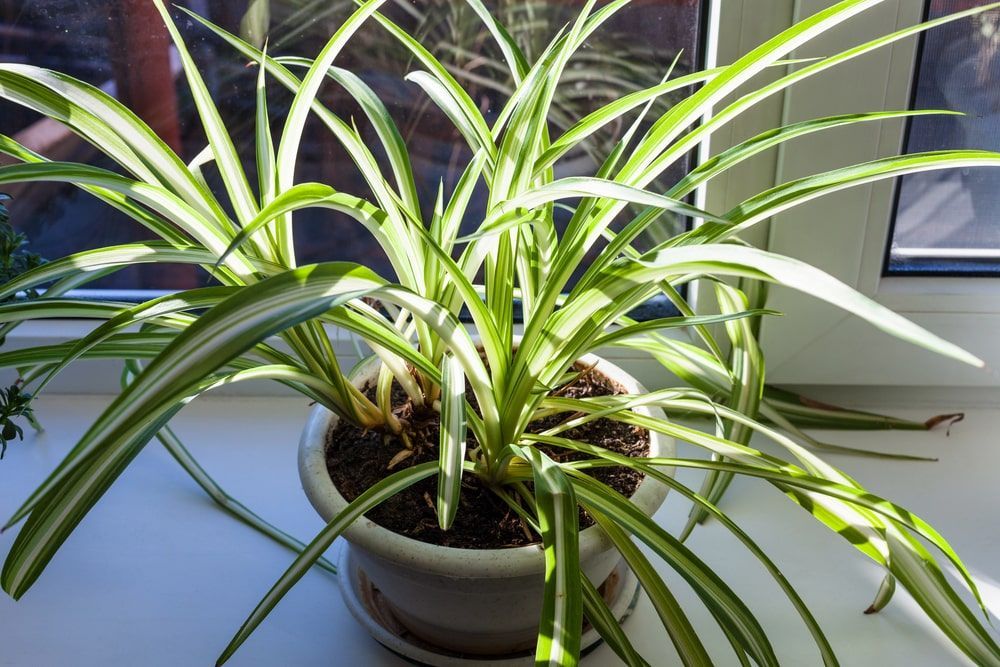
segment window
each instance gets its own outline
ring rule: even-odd
[[[948,277],[883,272],[896,207],[897,183],[881,182],[819,199],[773,220],[766,242],[771,250],[798,257],[818,266],[889,307],[986,360],[988,367],[1000,368],[1000,282],[959,272]],[[847,314],[837,312],[808,296],[775,289],[769,305],[786,313],[785,317],[765,320],[763,332],[770,381],[788,384],[995,386],[998,378],[989,371],[966,368],[893,339]],[[969,24],[955,23],[929,31],[922,54],[914,36],[868,54],[789,91],[785,101],[783,122],[861,111],[906,109],[914,99],[922,106],[921,94],[928,82],[920,63],[933,57],[928,52],[957,34],[971,40]],[[955,137],[927,137],[938,129],[922,131],[916,123],[908,139],[904,122],[868,123],[848,132],[821,133],[789,144],[777,157],[777,180],[783,181],[850,164],[929,147],[908,143],[940,139],[942,147],[974,147],[970,142],[957,143]],[[853,21],[796,56],[802,57],[828,55],[923,20],[929,10],[940,14],[989,3],[979,0],[889,0],[882,3],[862,21]],[[964,184],[957,198],[928,219],[929,231],[951,229],[963,197],[971,209],[971,197]],[[915,180],[898,187],[900,212],[896,229],[903,228],[907,203],[921,194]],[[797,19],[834,4],[829,0],[800,0],[795,9]],[[970,182],[962,173],[939,172],[933,176],[945,184]],[[963,247],[962,242],[941,242],[939,247]],[[926,97],[928,107],[943,103]],[[985,179],[989,170],[979,170]]]
[[[63,70],[115,94],[147,121],[185,160],[192,160],[205,145],[182,74],[156,9],[147,0],[0,0],[0,58]],[[659,0],[634,4],[603,28],[573,63],[557,98],[553,118],[556,132],[598,105],[632,90],[657,84],[679,52],[674,77],[701,66],[703,11],[701,0]],[[467,159],[461,138],[416,87],[401,78],[413,65],[407,52],[373,24],[365,27],[338,63],[361,75],[386,101],[411,149],[423,207],[430,211],[440,183],[451,189],[460,175],[454,167]],[[446,0],[386,3],[383,11],[435,49],[477,101],[488,120],[497,116],[507,87],[502,57],[493,50],[478,18],[465,3]],[[145,230],[72,186],[35,185],[11,190],[13,222],[30,237],[33,250],[47,257],[59,257],[81,249],[144,239]],[[271,55],[313,56],[354,6],[350,0],[227,0],[223,2],[188,0],[184,5],[227,29],[259,43],[267,33]],[[241,154],[251,181],[254,173],[252,151],[255,71],[200,25],[174,12]],[[343,260],[362,261],[382,275],[392,275],[386,259],[360,227],[332,212],[312,210],[296,214],[300,261]],[[50,158],[92,163],[108,168],[96,151],[54,122],[43,120],[6,102],[0,108],[1,130]],[[317,123],[308,127],[296,180],[319,181],[364,197],[366,188],[335,138]],[[488,3],[533,55],[579,10],[579,3],[494,0]],[[182,289],[204,284],[207,277],[191,267],[135,266],[93,285],[117,290]],[[559,167],[566,173],[593,171],[594,158],[615,136],[597,136],[591,150],[572,155]],[[323,90],[322,101],[343,118],[364,118],[333,83]],[[290,97],[274,83],[269,93],[276,137]],[[217,187],[215,170],[205,167],[206,178]]]
[[[889,273],[938,274],[1000,273],[1000,227],[995,223],[1000,214],[1000,174],[994,170],[972,169],[953,172],[930,172],[903,177],[899,187],[887,269]],[[936,150],[948,147],[1000,150],[1000,10],[993,10],[947,25],[924,35],[916,73],[913,107],[962,111],[965,116],[924,116],[910,120],[906,145],[907,152]],[[928,18],[934,18],[981,3],[958,0],[934,0],[928,3]]]

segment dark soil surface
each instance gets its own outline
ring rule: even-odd
[[[466,473],[463,483],[460,505],[452,529],[440,531],[434,505],[437,481],[434,475],[388,500],[367,514],[367,518],[384,527],[417,540],[456,548],[497,548],[521,546],[540,541],[539,537],[528,529],[510,508],[475,477]],[[353,500],[374,483],[400,469],[438,459],[439,417],[433,410],[417,415],[406,396],[397,385],[393,394],[394,411],[407,427],[414,453],[389,469],[390,464],[405,447],[395,436],[376,431],[366,431],[343,421],[328,434],[327,467],[333,481],[346,500]],[[608,419],[599,419],[560,435],[594,444],[628,456],[646,456],[649,451],[649,434],[645,430]],[[625,393],[623,388],[595,370],[586,370],[575,381],[563,388],[561,395],[572,398]],[[591,475],[627,497],[633,495],[643,476],[620,466],[592,470]],[[560,414],[533,422],[527,430],[539,433],[568,419],[572,415]],[[541,447],[553,460],[564,461],[588,458],[582,454],[556,448]],[[592,525],[594,521],[581,510],[580,528]],[[478,446],[470,431],[468,449]],[[373,397],[373,387],[365,392]]]

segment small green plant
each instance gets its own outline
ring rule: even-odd
[[[37,431],[43,430],[34,415],[33,408],[31,402],[33,397],[31,393],[22,390],[21,385],[17,382],[6,388],[0,388],[0,461],[4,458],[9,443],[15,439],[24,440],[24,434],[23,427],[13,420],[23,418]]]
[[[27,271],[37,268],[45,261],[38,255],[24,250],[27,243],[26,236],[16,231],[10,223],[9,212],[5,202],[11,200],[8,195],[0,193],[0,281],[6,283]],[[32,426],[37,426],[31,406],[32,395],[21,388],[20,384],[16,383],[7,388],[0,388],[0,460],[5,455],[8,443],[17,438],[23,440],[23,428],[13,420],[24,417]],[[31,288],[24,291],[25,298],[35,298],[39,295],[37,289]],[[0,346],[6,337],[0,333]],[[16,295],[10,295],[5,301],[13,300]],[[1,327],[0,331],[6,331],[8,327]]]
[[[742,664],[777,665],[768,634],[741,598],[684,543],[586,471],[616,465],[655,478],[695,506],[691,524],[711,515],[758,558],[798,613],[825,665],[838,664],[833,649],[805,602],[758,545],[730,519],[718,502],[734,474],[771,484],[875,563],[886,576],[872,609],[886,605],[898,581],[957,647],[980,665],[1000,665],[1000,646],[947,579],[929,544],[951,564],[982,606],[971,575],[945,539],[917,515],[872,493],[820,457],[804,428],[823,425],[918,428],[925,425],[820,407],[768,385],[757,337],[767,283],[783,285],[814,295],[904,340],[977,367],[981,360],[870,300],[812,266],[746,245],[739,234],[788,208],[846,188],[931,169],[1000,166],[1000,153],[960,150],[890,157],[780,184],[727,211],[703,211],[685,202],[689,194],[739,163],[801,135],[857,124],[945,111],[881,111],[818,118],[772,129],[727,149],[689,171],[662,192],[652,185],[674,164],[755,104],[831,67],[982,8],[912,26],[807,63],[786,61],[796,48],[878,4],[880,0],[843,0],[789,28],[729,65],[679,76],[612,101],[555,135],[549,119],[560,82],[575,54],[628,0],[586,6],[531,60],[480,0],[466,0],[501,50],[514,86],[495,120],[489,124],[456,77],[421,43],[378,10],[385,0],[364,1],[339,27],[315,59],[272,55],[195,15],[190,15],[258,67],[255,165],[258,187],[254,190],[205,84],[166,8],[157,1],[182,63],[209,143],[200,159],[188,165],[129,110],[100,90],[62,74],[23,64],[0,64],[0,96],[57,119],[117,163],[121,173],[47,159],[0,135],[0,150],[23,163],[0,168],[0,183],[45,181],[70,182],[129,215],[161,240],[88,250],[32,269],[0,287],[0,300],[52,281],[42,300],[0,305],[0,323],[69,315],[102,321],[90,334],[67,344],[1,353],[0,366],[26,369],[24,382],[36,392],[76,359],[111,356],[128,360],[125,388],[5,525],[26,521],[4,564],[0,584],[15,599],[27,592],[77,525],[148,442],[158,437],[220,502],[226,501],[165,427],[186,403],[216,386],[265,377],[290,386],[353,424],[407,440],[391,400],[394,381],[414,405],[440,411],[439,460],[411,465],[406,461],[355,499],[305,547],[288,541],[300,554],[245,621],[219,660],[226,661],[347,526],[386,499],[421,480],[436,477],[438,524],[448,530],[458,511],[463,479],[477,477],[541,536],[546,565],[544,604],[536,651],[538,665],[576,665],[585,616],[627,665],[646,665],[579,567],[578,509],[582,507],[605,531],[639,579],[684,665],[711,664],[699,633],[635,540],[681,575],[712,614]],[[472,151],[457,185],[426,207],[418,200],[408,148],[386,107],[358,74],[333,66],[360,27],[371,20],[410,53],[415,69],[406,77],[451,119]],[[385,251],[396,275],[383,277],[354,262],[296,264],[293,213],[308,207],[332,208],[367,230]],[[679,385],[642,394],[573,399],[560,395],[576,359],[608,345],[641,351],[681,380]],[[134,305],[62,299],[65,290],[137,262],[190,263],[210,270],[218,283]],[[304,127],[313,116],[340,141],[370,190],[362,196],[294,178]],[[603,417],[693,443],[709,458],[628,458],[570,437],[571,428]],[[329,324],[355,334],[381,363],[373,398],[352,383],[325,332]],[[626,118],[625,128],[591,177],[556,178],[553,166],[594,133]],[[320,103],[317,92],[330,80],[356,99],[377,143]],[[279,137],[272,136],[266,90],[275,81],[294,95]],[[640,252],[635,241],[685,215],[702,223]],[[472,233],[459,235],[473,190],[481,185],[489,192],[486,213]],[[628,313],[654,298],[667,298],[680,315],[637,323]],[[631,411],[639,405],[659,406],[671,417],[701,415],[715,428],[706,431]],[[639,131],[652,101],[697,86],[653,119],[647,131]],[[708,473],[700,491],[681,484],[664,470],[676,466]],[[714,290],[714,302],[693,307],[680,290],[697,280]],[[750,445],[752,434],[774,441],[787,454],[775,457]],[[225,192],[210,191],[201,171],[217,169]],[[572,218],[561,233],[553,222],[556,205],[569,208]],[[530,424],[562,413],[560,424],[536,434]],[[588,455],[583,460],[553,460],[551,448]],[[522,311],[523,335],[515,337],[515,303]],[[673,328],[691,333],[688,339],[665,335]],[[229,511],[261,527],[230,502]],[[757,84],[766,69],[779,76]]]
[[[24,273],[41,265],[44,261],[38,254],[24,250],[28,242],[25,235],[15,230],[10,222],[9,211],[5,203],[11,199],[8,195],[0,193],[0,281],[5,284]],[[23,291],[22,295],[28,298],[34,298],[38,296],[38,290],[33,287]],[[9,295],[3,301],[10,301],[17,295]],[[0,337],[0,345],[4,341]]]
[[[15,418],[24,418],[34,425],[35,421],[31,404],[32,395],[22,390],[19,384],[14,384],[7,388],[0,388],[0,460],[6,452],[8,443],[16,438],[23,440],[23,428],[15,422]]]

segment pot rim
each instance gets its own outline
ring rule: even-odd
[[[379,525],[365,517],[361,517],[342,533],[351,543],[387,560],[405,563],[408,567],[428,573],[458,578],[498,578],[532,575],[545,570],[542,544],[493,549],[469,549],[436,545],[401,535]],[[325,521],[329,521],[347,505],[327,472],[325,453],[328,433],[340,419],[323,406],[317,405],[311,412],[299,443],[299,469],[304,491],[315,509]],[[667,487],[647,475],[629,500],[647,515],[653,515],[667,496]],[[619,367],[596,355],[586,354],[577,361],[590,365],[624,387],[629,394],[647,393],[646,389],[634,378]],[[580,532],[580,561],[610,549],[613,544],[599,526],[593,525]],[[676,452],[673,438],[650,431],[650,455],[670,457]],[[661,418],[665,416],[662,410],[654,406],[642,406],[632,409],[639,414]],[[353,380],[359,387],[371,379],[378,366],[374,364]],[[667,474],[674,474],[671,468],[663,470]]]

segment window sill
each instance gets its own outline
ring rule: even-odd
[[[158,445],[149,446],[85,521],[22,602],[0,597],[5,664],[150,665],[210,664],[257,601],[291,561],[290,553],[218,511]],[[879,615],[863,616],[882,576],[876,567],[768,486],[753,480],[736,480],[725,508],[776,562],[815,613],[843,663],[894,666],[966,664],[903,591]],[[982,520],[1000,514],[1000,496],[993,492],[1000,451],[987,445],[1000,426],[1000,409],[974,409],[951,433],[839,433],[826,438],[840,444],[940,456],[940,463],[911,463],[831,456],[831,460],[874,490],[913,510],[942,530],[973,572],[993,613],[1000,611],[1000,543]],[[300,490],[294,448],[309,405],[297,398],[237,398],[216,396],[194,402],[175,419],[175,429],[202,463],[230,493],[269,520],[299,537],[309,539],[322,525]],[[349,615],[330,575],[311,571],[232,660],[232,665],[323,664],[405,665],[369,639]],[[817,664],[818,656],[802,623],[767,574],[716,521],[696,530],[688,544],[748,602],[770,634],[782,664]],[[0,511],[7,516],[55,464],[109,399],[99,396],[50,395],[42,397],[37,411],[47,431],[12,444],[1,466]],[[638,649],[657,664],[677,664],[646,598],[626,626]],[[676,576],[667,576],[720,665],[733,663],[722,635],[714,637],[712,620]],[[678,530],[687,514],[687,504],[673,495],[658,515],[664,526]],[[601,647],[583,661],[592,667],[619,664],[607,647]],[[17,531],[0,536],[0,554],[8,551]],[[902,410],[904,416],[926,416],[926,411]],[[681,480],[695,484],[693,475],[681,474]]]

